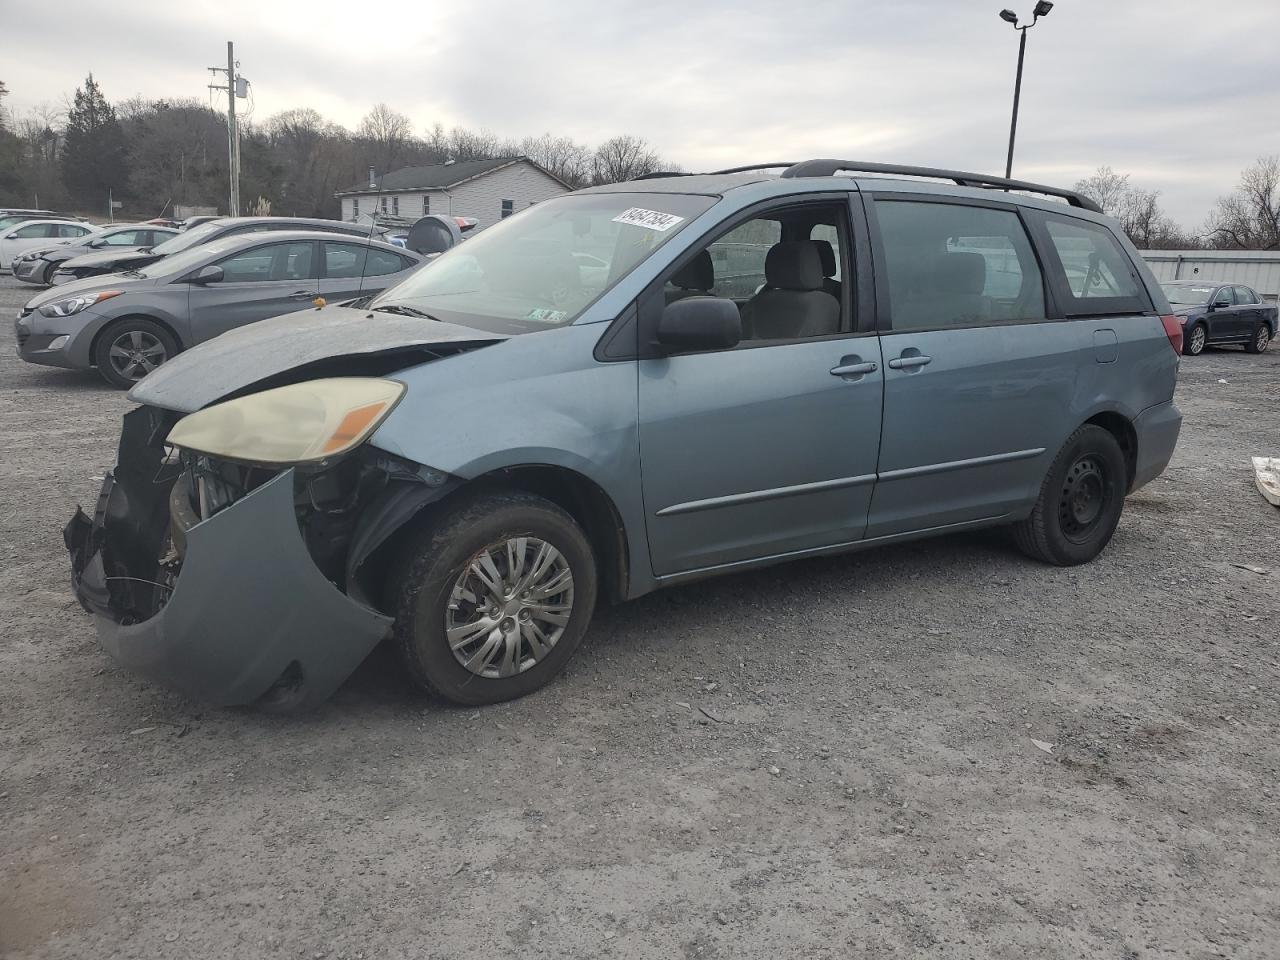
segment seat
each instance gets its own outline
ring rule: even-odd
[[[841,282],[834,278],[837,271],[837,261],[835,251],[832,245],[829,241],[817,239],[810,240],[819,254],[823,278],[823,290],[840,301],[841,295]]]
[[[690,297],[711,295],[711,291],[715,284],[714,267],[710,252],[704,248],[692,260],[673,275],[670,282],[679,289],[666,291],[666,303]]]
[[[894,327],[903,329],[960,326],[989,322],[992,318],[992,300],[983,294],[986,284],[986,259],[980,253],[948,252],[935,255],[920,273],[920,284],[894,311]]]
[[[766,288],[750,299],[744,308],[744,327],[753,339],[791,339],[821,336],[840,332],[840,302],[823,290],[822,262],[818,251],[811,240],[791,240],[778,242],[768,251],[765,264]]]

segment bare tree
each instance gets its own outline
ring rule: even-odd
[[[1077,182],[1073,189],[1097,203],[1104,213],[1116,219],[1134,244],[1143,249],[1162,249],[1185,248],[1195,245],[1184,232],[1162,209],[1159,202],[1159,192],[1146,190],[1131,185],[1129,175],[1118,173],[1108,166],[1100,166],[1093,176]]]
[[[1216,209],[1210,213],[1206,230],[1215,246],[1226,248],[1270,250],[1280,247],[1280,156],[1273,155],[1260,158],[1242,173],[1241,182],[1232,194],[1218,199]]]
[[[382,102],[374,106],[361,121],[357,134],[369,142],[374,149],[373,158],[378,169],[383,172],[393,168],[397,160],[401,159],[413,139],[413,127],[409,117],[392,109]]]
[[[661,159],[643,138],[627,135],[619,135],[603,142],[597,147],[592,159],[592,182],[596,184],[620,182],[657,171],[661,165]]]
[[[526,137],[519,146],[520,154],[526,156],[574,188],[585,186],[590,182],[592,170],[592,150],[568,137],[558,137],[548,132],[536,137]]]
[[[1078,181],[1073,188],[1076,192],[1082,194],[1097,203],[1104,213],[1115,216],[1130,192],[1129,176],[1118,174],[1110,166],[1100,166],[1093,176]]]

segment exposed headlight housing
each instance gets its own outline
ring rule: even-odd
[[[179,421],[169,433],[168,442],[176,447],[217,457],[267,467],[322,463],[344,455],[363,443],[390,413],[405,391],[404,384],[382,378],[328,378],[280,387],[210,406]]]
[[[118,290],[107,290],[94,293],[88,293],[52,301],[37,308],[43,316],[54,318],[71,316],[107,299],[120,295],[125,291]]]

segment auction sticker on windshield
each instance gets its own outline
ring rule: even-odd
[[[661,232],[666,231],[682,222],[684,217],[638,207],[631,207],[612,219],[616,222],[645,228]]]

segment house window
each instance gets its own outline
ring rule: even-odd
[[[380,199],[380,208],[382,213],[385,214],[387,211],[387,197],[383,196]]]
[[[399,200],[398,196],[392,198],[392,214],[398,216],[399,214]]]
[[[352,203],[352,220],[358,220],[359,216],[359,198],[353,198]]]
[[[511,216],[514,211],[514,200],[504,199],[501,202],[501,218],[505,218]]]
[[[430,214],[430,199],[429,195],[424,195],[422,199],[422,212],[424,216]]]

